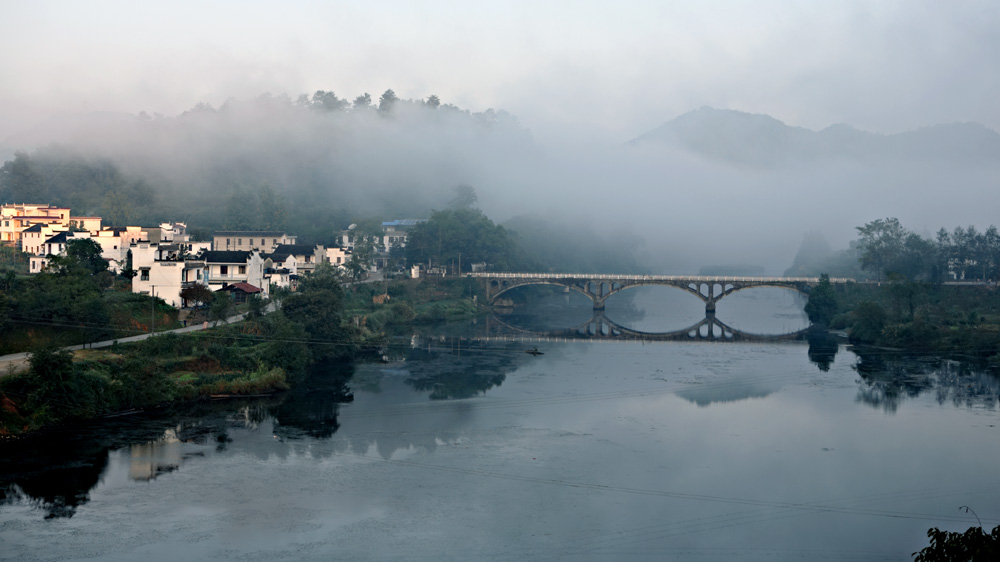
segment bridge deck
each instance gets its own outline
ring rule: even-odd
[[[468,277],[481,278],[508,279],[568,279],[643,281],[693,282],[708,283],[806,283],[815,284],[821,280],[817,277],[754,277],[720,276],[666,275],[605,274],[536,273],[477,272],[464,274]],[[856,281],[850,278],[830,278],[830,283],[851,283]]]

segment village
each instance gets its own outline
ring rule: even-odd
[[[45,270],[53,256],[65,255],[68,244],[75,240],[91,240],[100,247],[101,257],[107,261],[109,271],[117,274],[132,272],[132,292],[157,297],[176,308],[185,308],[196,304],[185,299],[185,290],[200,284],[212,292],[227,292],[235,302],[245,302],[252,294],[267,298],[276,289],[295,290],[301,277],[310,273],[321,263],[345,269],[363,237],[375,251],[362,265],[367,273],[386,267],[390,252],[405,247],[408,230],[426,219],[405,219],[383,222],[381,235],[358,235],[353,224],[337,236],[338,245],[299,244],[296,235],[283,231],[217,231],[206,241],[193,240],[184,222],[166,222],[154,227],[129,226],[123,227],[103,226],[101,216],[72,216],[70,208],[43,204],[7,204],[0,206],[0,243],[18,248],[29,256],[28,273],[39,273]],[[406,272],[413,277],[420,276],[420,266],[415,266]]]

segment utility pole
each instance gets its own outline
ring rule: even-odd
[[[151,293],[150,291],[151,299],[151,319],[150,332],[151,334],[155,333],[155,285],[151,285]]]

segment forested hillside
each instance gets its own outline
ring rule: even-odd
[[[436,100],[400,100],[389,90],[374,102],[366,93],[351,103],[326,90],[298,98],[265,95],[249,101],[230,100],[217,109],[202,104],[177,117],[97,115],[62,122],[19,138],[20,147],[52,142],[30,152],[19,152],[0,169],[0,202],[49,202],[72,207],[75,213],[101,215],[110,225],[149,224],[161,220],[179,220],[204,229],[288,228],[308,240],[326,241],[359,216],[402,217],[425,216],[431,208],[444,206],[456,184],[473,183],[491,168],[490,161],[515,151],[531,150],[530,135],[505,111],[473,113]]]
[[[23,146],[44,145],[29,152],[19,152],[0,169],[0,202],[48,203],[71,207],[76,215],[101,215],[106,226],[153,225],[163,221],[185,221],[196,237],[205,237],[211,230],[288,230],[305,243],[335,244],[340,231],[355,223],[365,225],[398,218],[428,218],[456,206],[454,199],[460,185],[476,198],[476,186],[487,203],[511,198],[507,194],[524,189],[505,174],[512,162],[531,162],[536,149],[531,136],[508,112],[491,110],[475,113],[439,101],[435,95],[423,100],[401,100],[389,89],[376,101],[366,93],[349,102],[326,90],[297,98],[265,95],[249,101],[230,100],[217,109],[203,104],[176,117],[96,114],[67,120],[18,138]],[[480,259],[501,267],[540,267],[557,270],[638,271],[634,252],[642,244],[634,234],[591,232],[584,239],[565,225],[567,218],[537,213],[531,200],[518,197],[514,206],[522,213],[507,221],[513,236],[479,257],[462,246],[476,243],[478,234],[468,229],[480,223],[489,231],[495,225],[483,212],[454,234],[451,246],[420,249],[420,260],[464,254],[467,260]]]

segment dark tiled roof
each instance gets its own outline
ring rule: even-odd
[[[208,263],[237,263],[242,264],[247,263],[252,252],[248,251],[204,251],[197,257],[204,260]]]
[[[63,243],[63,244],[67,243],[67,232],[61,232],[47,239],[44,244],[52,244]]]
[[[274,253],[285,252],[291,254],[310,254],[315,253],[316,245],[302,244],[279,244],[274,248]]]
[[[22,232],[39,232],[43,229],[41,224],[35,224],[23,230]]]

